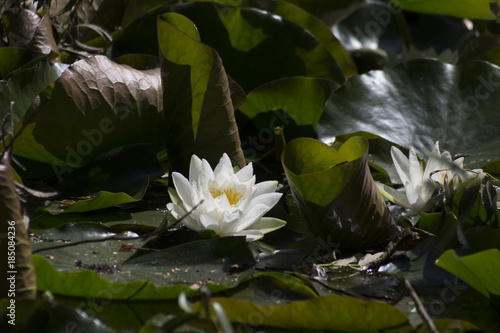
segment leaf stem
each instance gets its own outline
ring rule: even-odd
[[[417,310],[421,316],[424,322],[428,328],[430,333],[439,333],[432,319],[425,308],[418,295],[407,278],[404,278],[404,284],[410,295],[416,304]]]

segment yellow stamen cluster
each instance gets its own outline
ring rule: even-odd
[[[219,189],[211,189],[210,192],[212,196],[214,199],[223,194],[225,194],[231,206],[231,207],[237,204],[243,195],[235,191],[233,194],[233,189],[229,188],[222,191]]]

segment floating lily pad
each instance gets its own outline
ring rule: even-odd
[[[298,301],[280,306],[261,306],[245,301],[240,301],[224,298],[213,298],[212,301],[221,304],[229,319],[233,322],[249,325],[262,325],[287,329],[335,330],[345,332],[364,332],[386,330],[390,328],[397,329],[401,332],[408,332],[412,329],[408,324],[408,318],[403,312],[385,303],[375,301],[367,302],[359,299],[343,296],[326,296],[304,301]],[[194,308],[201,312],[203,304],[197,303]]]
[[[335,136],[360,131],[370,132],[407,148],[414,147],[419,154],[426,156],[433,146],[435,141],[440,141],[440,147],[453,153],[470,153],[464,163],[466,167],[477,168],[500,159],[500,129],[497,125],[500,121],[500,95],[495,93],[500,87],[500,68],[484,62],[473,62],[460,66],[445,64],[432,60],[415,60],[381,71],[372,71],[363,75],[351,77],[343,86],[330,96],[318,127],[319,138],[323,140],[330,140]]]
[[[7,317],[9,303],[9,299],[2,299],[0,302],[2,304],[0,314],[2,321],[0,321],[0,330],[3,332],[37,332],[41,333],[60,332],[79,329],[86,332],[105,333],[112,333],[116,331],[101,321],[78,308],[66,306],[42,300],[25,300],[17,299],[15,303],[15,320],[13,320],[14,325],[8,322],[9,317]]]
[[[108,227],[91,224],[78,224],[60,227],[53,231],[48,230],[41,236],[50,235],[55,242],[43,242],[32,246],[36,254],[45,256],[47,261],[38,256],[34,256],[39,291],[51,290],[55,294],[82,297],[101,297],[104,290],[109,294],[108,298],[117,299],[170,299],[178,297],[179,293],[184,290],[191,296],[199,295],[199,288],[206,283],[214,293],[238,285],[242,279],[251,275],[251,269],[255,262],[248,248],[244,237],[223,237],[189,242],[143,255],[134,255],[145,243],[145,239],[132,238],[133,234],[125,233],[115,236]],[[90,240],[82,243],[71,245],[71,243],[86,238]],[[168,237],[177,237],[175,233]],[[120,240],[112,239],[120,236]]]

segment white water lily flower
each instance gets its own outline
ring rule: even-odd
[[[392,198],[395,203],[410,210],[409,214],[418,214],[436,202],[431,199],[437,186],[436,182],[444,185],[445,179],[452,180],[457,184],[471,177],[475,173],[463,171],[463,157],[457,159],[453,161],[450,153],[446,151],[441,154],[439,148],[439,142],[436,142],[427,162],[425,169],[423,171],[421,165],[413,148],[410,149],[408,158],[398,149],[394,145],[391,149],[391,155],[397,172],[405,189],[405,193],[400,192],[388,186],[378,187]]]
[[[194,211],[183,219],[182,223],[189,228],[200,233],[213,230],[220,236],[246,236],[246,241],[253,241],[262,237],[266,233],[277,229],[285,225],[284,221],[278,219],[262,217],[281,199],[282,193],[275,193],[278,182],[274,181],[267,181],[256,184],[251,162],[235,174],[228,155],[224,153],[217,166],[213,171],[208,162],[193,155],[190,163],[189,180],[176,171],[172,175],[175,190],[169,187],[169,194],[172,201],[167,207],[175,218],[179,219],[192,210]],[[203,200],[197,208],[192,209]]]

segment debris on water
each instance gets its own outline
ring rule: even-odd
[[[76,260],[75,263],[75,268],[78,269],[82,268],[83,269],[88,270],[92,270],[100,274],[113,274],[120,271],[120,269],[116,266],[118,265],[109,266],[111,265],[104,265],[90,264],[92,265],[85,264],[80,260]]]

